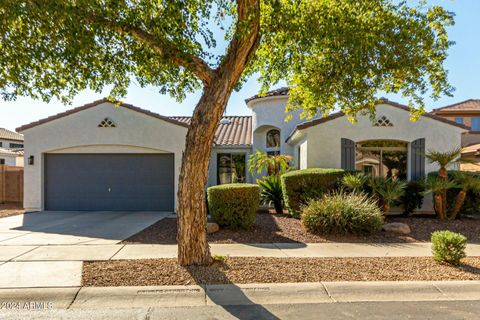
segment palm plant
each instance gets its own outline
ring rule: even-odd
[[[457,148],[452,150],[443,152],[437,151],[428,151],[425,155],[426,159],[432,164],[436,164],[440,167],[438,171],[438,179],[444,181],[448,180],[448,172],[447,167],[456,162],[460,160],[461,156],[462,148]],[[434,193],[435,201],[435,209],[440,219],[445,219],[447,216],[447,192],[448,188],[444,188],[443,190],[438,190]],[[436,184],[440,187],[442,186],[441,182],[437,180]],[[437,201],[441,201],[441,205],[437,205]],[[443,185],[448,185],[448,182]]]
[[[435,211],[440,219],[443,220],[447,218],[447,213],[446,203],[443,196],[445,192],[446,195],[446,190],[458,187],[457,186],[457,183],[450,179],[441,179],[440,176],[428,176],[425,182],[425,189],[424,194],[432,193],[434,197],[434,207]]]
[[[269,205],[273,204],[276,214],[283,214],[283,194],[279,175],[271,175],[266,177],[262,180],[258,179],[257,182],[261,188],[260,198],[262,202]]]
[[[457,148],[452,150],[444,152],[434,151],[429,151],[425,154],[425,158],[431,163],[437,164],[440,168],[438,172],[439,179],[448,179],[448,174],[447,167],[456,162],[460,160],[462,150],[461,148]]]
[[[265,170],[268,176],[275,175],[279,175],[285,172],[289,169],[292,157],[288,155],[269,155],[256,149],[255,153],[250,156],[248,162],[248,170],[253,176],[256,172],[258,174],[262,174]]]
[[[363,190],[364,187],[368,181],[369,178],[370,177],[362,173],[348,173],[343,176],[341,182],[342,186],[346,188],[346,189],[355,193]]]
[[[456,197],[454,207],[449,218],[450,220],[454,220],[457,216],[461,209],[465,201],[466,196],[468,191],[472,191],[476,193],[480,192],[480,179],[471,175],[467,174],[463,172],[456,172],[454,178],[460,190]]]
[[[382,177],[375,178],[371,178],[370,185],[374,193],[378,198],[380,202],[382,211],[385,213],[389,212],[391,206],[395,204],[405,193],[405,189],[407,185],[405,181],[397,179],[388,178],[386,179]]]

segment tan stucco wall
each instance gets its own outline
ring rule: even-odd
[[[27,211],[44,210],[43,177],[43,158],[45,153],[173,153],[175,157],[175,198],[178,187],[178,177],[180,172],[182,152],[184,147],[187,128],[131,110],[120,107],[116,107],[110,103],[105,103],[23,131],[25,138],[25,158],[34,155],[34,165],[25,165],[24,206]],[[107,116],[116,123],[117,128],[97,128],[98,124]]]
[[[301,130],[301,136],[305,137],[308,141],[307,158],[307,167],[341,168],[341,138],[345,138],[350,139],[356,142],[375,139],[388,139],[405,141],[409,143],[420,138],[425,138],[426,144],[426,151],[430,150],[445,151],[450,150],[461,146],[461,134],[466,130],[425,117],[421,117],[417,122],[411,122],[409,116],[409,112],[386,104],[377,105],[377,110],[376,119],[385,116],[395,125],[392,127],[374,127],[368,115],[359,115],[357,123],[353,124],[345,117],[335,119]],[[426,162],[426,173],[437,170],[437,167]],[[299,144],[298,140],[295,145]]]

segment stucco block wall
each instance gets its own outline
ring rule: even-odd
[[[410,143],[415,140],[421,138],[425,138],[426,150],[448,151],[461,146],[461,134],[466,130],[425,117],[421,117],[418,121],[412,122],[409,117],[409,112],[386,104],[377,105],[377,119],[383,116],[387,117],[393,124],[393,127],[374,127],[368,115],[359,115],[356,123],[351,123],[345,116],[325,122],[302,130],[302,133],[308,141],[307,158],[307,167],[341,168],[341,138],[345,138],[350,139],[356,142],[368,140],[387,139],[405,141]],[[425,171],[426,173],[437,170],[437,166],[430,164],[426,161]]]
[[[23,166],[23,157],[20,161],[19,157],[8,155],[4,155],[0,154],[0,159],[4,159],[5,161],[5,165],[10,166]]]
[[[24,208],[29,211],[44,210],[43,182],[44,180],[43,163],[44,153],[173,153],[175,157],[175,198],[178,190],[178,180],[181,164],[182,153],[184,149],[187,128],[122,107],[117,107],[108,102],[43,124],[23,131],[25,139],[25,157],[34,156],[34,165],[25,164]],[[99,128],[98,124],[107,116],[116,124],[116,128]]]

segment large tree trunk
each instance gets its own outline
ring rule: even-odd
[[[211,258],[206,236],[207,208],[206,210],[205,187],[208,176],[208,169],[215,132],[231,93],[232,89],[219,81],[215,81],[211,87],[206,88],[200,100],[195,109],[186,138],[186,147],[183,158],[179,184],[178,197],[178,256],[179,262],[183,265],[199,264],[203,265],[211,263]]]
[[[234,87],[240,78],[249,61],[254,54],[259,44],[260,24],[260,5],[259,0],[239,0],[237,7],[238,20],[236,30],[228,49],[226,57],[217,69],[213,72],[213,76],[208,82],[204,82],[204,89],[203,94],[194,111],[187,134],[185,150],[183,156],[179,183],[177,212],[178,216],[178,262],[182,265],[207,265],[212,261],[206,235],[207,212],[205,194],[205,188],[208,176],[208,169],[212,147],[214,140],[214,135]]]

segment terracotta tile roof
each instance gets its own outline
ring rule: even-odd
[[[476,155],[476,156],[480,155],[480,144],[474,144],[467,146],[462,149],[462,154],[463,156],[472,155]]]
[[[22,148],[17,148],[13,149],[9,149],[12,151],[21,156],[25,155],[24,154],[24,149]]]
[[[287,87],[281,87],[281,88],[269,91],[264,95],[260,96],[261,95],[255,95],[249,98],[245,99],[246,104],[247,103],[253,100],[266,97],[279,96],[287,96],[288,94],[289,88]]]
[[[226,146],[250,146],[252,143],[252,116],[226,116],[222,119],[228,120],[228,123],[220,123],[220,124],[216,131],[214,143],[217,145]],[[190,124],[191,117],[174,116],[170,118],[183,123]]]
[[[287,137],[286,142],[288,142],[293,135],[297,130],[303,129],[323,123],[341,117],[345,114],[342,112],[337,112],[325,117],[316,119],[308,121],[298,124],[289,136]],[[454,126],[467,130],[471,128],[463,124],[460,124],[437,115],[429,113],[425,113],[421,115],[428,118],[429,118]],[[408,106],[395,102],[389,100],[385,98],[381,98],[378,100],[378,104],[386,104],[409,112],[411,110]]]
[[[17,133],[51,121],[85,110],[106,102],[110,102],[107,98],[103,98],[103,99],[95,101],[91,103],[54,115],[29,124],[24,125],[16,129]],[[168,117],[160,115],[156,113],[128,104],[124,103],[120,103],[120,106],[137,112],[141,113],[172,123],[176,124],[181,126],[188,127],[188,125],[184,123],[180,122]]]
[[[24,141],[24,139],[23,135],[20,134],[6,129],[4,128],[0,128],[0,139],[10,140],[17,141]]]
[[[23,149],[21,153],[21,154],[17,151],[12,150],[4,148],[1,148],[0,146],[0,154],[6,155],[17,156],[23,156]]]
[[[440,113],[447,112],[459,112],[463,111],[468,112],[476,111],[480,112],[480,99],[469,99],[464,101],[446,106],[432,110],[433,113],[440,112]]]

